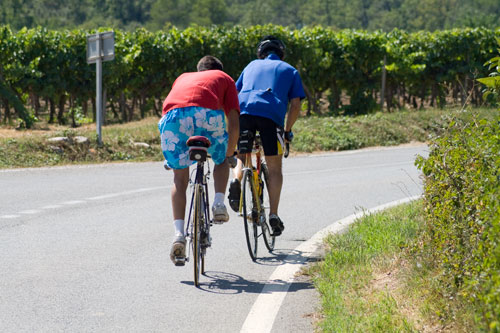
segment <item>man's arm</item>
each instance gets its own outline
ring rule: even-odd
[[[290,109],[289,109],[287,117],[285,126],[285,130],[286,132],[291,131],[293,126],[297,119],[300,113],[301,109],[301,98],[297,97],[290,100]]]
[[[240,112],[236,109],[231,109],[227,115],[228,141],[228,146],[226,156],[233,156],[234,152],[235,152],[239,136],[239,118]]]

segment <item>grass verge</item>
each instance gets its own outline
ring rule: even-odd
[[[17,130],[6,128],[0,128],[0,168],[37,167],[81,163],[97,163],[119,161],[162,161],[159,133],[157,127],[158,118],[150,118],[144,120],[126,124],[104,126],[102,131],[104,146],[98,147],[94,125],[83,126],[75,129],[37,124],[38,130]],[[433,135],[439,134],[447,124],[447,118],[451,113],[463,117],[471,117],[471,112],[460,112],[450,109],[441,110],[432,109],[415,111],[401,111],[393,113],[379,113],[371,115],[354,117],[304,117],[299,119],[294,127],[295,136],[291,152],[335,151],[361,148],[365,147],[397,145],[414,141],[425,142]],[[65,145],[61,147],[55,147],[47,139],[59,136],[71,137],[84,136],[91,140],[85,145]],[[472,112],[483,118],[491,118],[497,111],[493,109],[476,109]],[[148,146],[134,144],[139,142]]]
[[[314,278],[315,284],[321,295],[323,318],[319,324],[319,329],[326,332],[433,332],[437,331],[462,332],[474,331],[472,306],[458,300],[443,298],[433,277],[439,273],[431,262],[415,255],[413,250],[422,226],[423,213],[422,200],[393,208],[383,212],[366,216],[354,223],[346,233],[338,235],[330,235],[326,240],[328,250],[325,260],[309,269]]]

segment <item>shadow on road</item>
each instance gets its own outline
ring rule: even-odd
[[[212,293],[223,294],[255,293],[259,294],[263,292],[263,288],[267,285],[266,293],[283,292],[294,292],[306,289],[314,289],[313,283],[308,282],[298,281],[288,282],[280,280],[266,281],[251,281],[234,274],[222,272],[209,271],[205,273],[205,276],[209,278],[209,281],[200,283],[199,289]],[[194,285],[193,281],[182,281],[180,282],[189,285]]]
[[[250,281],[236,274],[214,271],[207,271],[204,276],[211,280],[205,282],[201,282],[199,288],[202,290],[213,293],[224,294],[255,293],[294,292],[306,289],[314,289],[314,285],[305,278],[295,279],[291,282],[280,280],[279,279],[268,281]],[[259,258],[256,263],[260,265],[278,266],[287,265],[297,265],[301,266],[309,262],[315,262],[321,259],[319,256],[313,256],[309,253],[306,255],[300,251],[294,250],[281,249],[271,253],[275,256],[269,257]],[[193,285],[193,281],[181,281],[182,284]]]

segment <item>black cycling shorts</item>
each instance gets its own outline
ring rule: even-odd
[[[240,138],[238,144],[238,149],[240,154],[251,152],[251,148],[253,147],[253,142],[256,132],[259,131],[264,152],[264,155],[269,156],[279,155],[283,154],[284,140],[284,132],[283,128],[279,126],[271,119],[263,117],[244,114],[240,116],[239,120],[240,122]],[[246,134],[250,132],[250,135]]]

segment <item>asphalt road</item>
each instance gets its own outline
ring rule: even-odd
[[[250,260],[246,247],[242,219],[232,212],[230,222],[212,229],[213,244],[206,257],[207,276],[202,276],[200,288],[194,288],[192,264],[175,268],[169,259],[169,249],[173,234],[170,200],[172,173],[164,170],[161,163],[134,163],[13,170],[0,170],[0,332],[191,332],[196,331],[219,332],[260,331],[255,325],[262,323],[269,332],[305,332],[313,330],[314,313],[319,305],[318,297],[310,281],[286,267],[299,267],[318,256],[314,248],[301,246],[318,231],[351,214],[392,201],[421,194],[421,181],[414,163],[416,154],[426,155],[426,146],[411,146],[292,157],[284,161],[284,184],[280,214],[287,227],[277,241],[275,253],[267,253],[261,243],[260,254],[263,258],[256,263]]]

